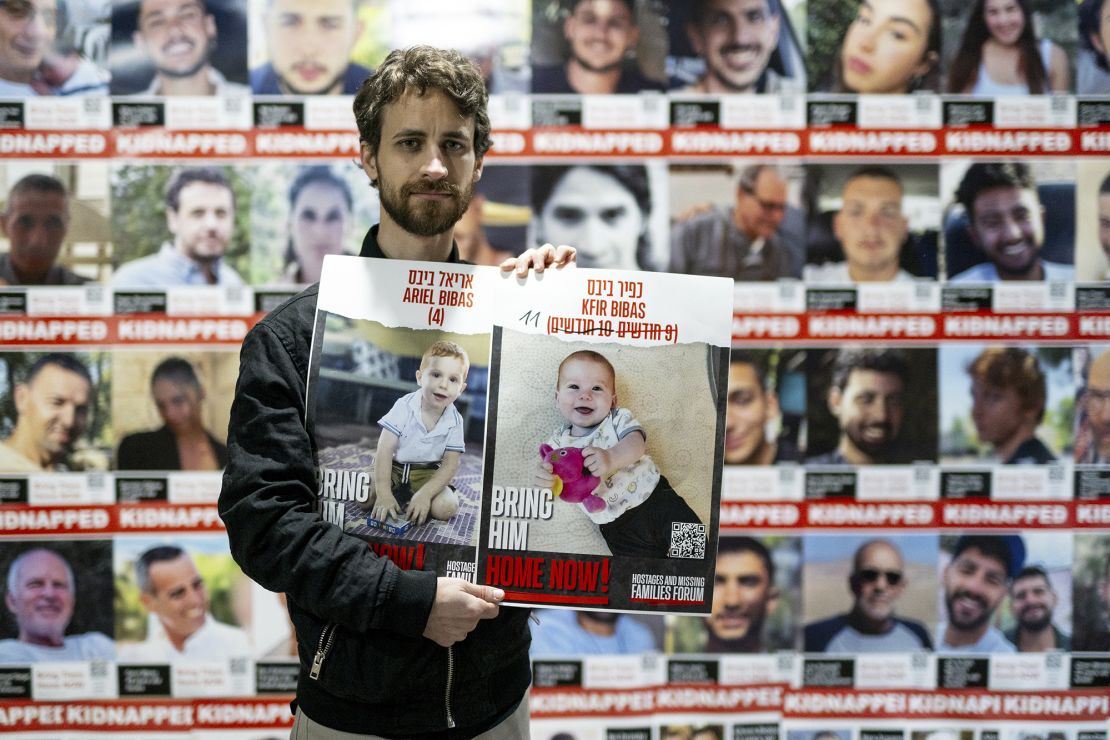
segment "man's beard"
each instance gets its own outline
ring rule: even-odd
[[[169,78],[178,79],[182,79],[191,77],[208,65],[211,55],[215,48],[215,38],[208,40],[205,52],[197,62],[184,70],[170,69],[160,67],[156,67],[156,72],[161,75]]]
[[[276,72],[279,88],[283,94],[298,95],[323,95],[330,94],[334,90],[341,92],[342,90],[341,84],[345,77],[346,73],[346,67],[327,84],[318,90],[312,91],[299,89],[289,82],[290,81]]]
[[[470,180],[464,189],[442,180],[438,181],[420,180],[408,182],[398,188],[394,188],[381,179],[379,183],[379,195],[381,206],[399,227],[407,232],[422,237],[431,237],[450,231],[466,211],[473,193],[474,183]],[[448,193],[452,198],[448,201],[426,201],[410,207],[410,197],[414,192],[429,193]]]
[[[1022,629],[1033,632],[1038,632],[1043,630],[1051,624],[1052,616],[1051,611],[1047,610],[1043,610],[1043,617],[1032,621],[1028,621],[1019,617],[1019,624]]]
[[[988,608],[988,606],[981,598],[958,591],[952,594],[946,594],[945,599],[946,608],[949,618],[950,623],[962,630],[972,630],[977,629],[988,623],[993,615],[993,609]],[[966,597],[974,599],[979,602],[983,608],[980,616],[972,621],[964,623],[956,623],[953,605],[955,600],[961,597]]]
[[[574,60],[581,67],[591,72],[598,73],[606,73],[621,69],[621,59],[619,58],[614,62],[610,64],[601,66],[596,66],[585,60],[572,51],[571,53]]]
[[[846,432],[857,449],[874,459],[889,459],[893,456],[895,439],[895,431],[892,425],[885,423],[870,426],[881,426],[887,430],[886,438],[882,441],[872,442],[864,438],[862,434],[856,435]]]

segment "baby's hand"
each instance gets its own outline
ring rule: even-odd
[[[536,485],[541,488],[551,489],[555,483],[555,478],[552,465],[545,461],[541,461],[538,466],[536,471],[535,480]]]
[[[609,450],[593,447],[587,447],[583,449],[584,464],[587,470],[593,475],[599,478],[604,478],[613,468],[612,461],[612,457]]]

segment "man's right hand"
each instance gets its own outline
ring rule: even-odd
[[[438,577],[435,599],[423,635],[441,646],[448,647],[465,638],[477,625],[480,620],[494,618],[499,612],[498,604],[504,599],[504,593],[501,589],[473,584],[463,579]]]

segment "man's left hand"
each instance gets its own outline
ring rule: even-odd
[[[545,244],[538,248],[529,248],[517,257],[507,259],[501,263],[500,268],[503,272],[515,271],[518,277],[526,277],[530,269],[538,273],[542,273],[546,267],[553,266],[558,268],[574,264],[576,260],[576,249],[566,245],[555,246],[550,244]]]

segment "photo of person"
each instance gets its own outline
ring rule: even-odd
[[[805,437],[805,388],[804,351],[783,349],[779,350],[735,350],[731,353],[727,391],[724,464],[729,465],[770,465],[780,462],[797,462],[802,458],[798,443]]]
[[[936,392],[937,367],[935,350],[922,348],[902,349],[848,345],[836,350],[807,352],[808,404],[808,465],[855,465],[900,464],[936,460]]]
[[[1016,649],[999,628],[1001,607],[1010,587],[1026,563],[1026,547],[1022,536],[1016,534],[998,535],[977,534],[957,536],[942,535],[939,559],[941,578],[939,596],[940,614],[934,638],[935,650],[939,653],[971,653],[982,654],[1015,653]]]
[[[353,165],[313,164],[297,165],[280,162],[267,162],[251,168],[245,174],[250,184],[250,282],[255,285],[308,285],[319,281],[324,257],[330,254],[358,254],[360,249],[359,235],[364,234],[369,224],[377,222],[380,208],[376,190],[365,187],[365,175]]]
[[[50,285],[82,285],[90,280],[105,280],[110,270],[111,235],[107,164],[103,162],[88,161],[72,164],[7,160],[0,168],[0,192],[6,193],[0,217],[0,285],[23,286]]]
[[[896,538],[865,535],[851,536],[814,534],[804,537],[803,600],[805,618],[803,649],[808,653],[837,653],[841,654],[918,652],[932,650],[931,630],[937,612],[935,571],[938,554],[937,535],[901,535]],[[832,584],[847,586],[842,591]]]
[[[113,355],[115,371],[112,378],[112,414],[115,435],[118,440],[115,470],[218,471],[223,469],[227,459],[226,434],[239,357],[235,351],[208,351],[191,353],[184,357],[180,351],[142,352],[119,350]]]
[[[921,277],[934,278],[937,273],[937,249],[940,208],[937,167],[930,165],[898,165],[897,170],[881,165],[817,165],[806,167],[809,190],[816,193],[807,229],[807,263],[803,272],[805,282],[812,285],[847,284],[863,282],[905,282]]]
[[[1068,92],[1073,87],[1069,53],[1075,51],[1075,3],[1033,5],[1029,0],[977,0],[973,4],[956,0],[944,0],[947,14],[959,16],[950,33],[945,35],[945,92],[988,97]],[[1055,35],[1037,39],[1037,28],[1052,30]]]
[[[1091,345],[1075,348],[1072,359],[1076,382],[1075,411],[1075,446],[1074,459],[1077,464],[1096,465],[1110,463],[1110,345]]]
[[[532,93],[618,94],[665,90],[663,70],[666,41],[661,19],[655,12],[652,4],[628,0],[537,0],[533,5],[532,54]]]
[[[529,522],[528,550],[668,559],[672,524],[708,524],[714,484],[712,474],[722,432],[713,422],[719,405],[711,390],[718,381],[710,376],[708,352],[717,357],[717,350],[702,344],[644,347],[592,342],[566,342],[550,336],[522,334],[506,329],[501,334],[497,408],[513,408],[513,413],[496,418],[496,447],[486,465],[494,483],[549,488],[555,485],[553,465],[566,477],[559,458],[582,455],[584,471],[601,480],[583,501],[571,503],[556,495],[551,518]],[[661,395],[658,391],[680,376],[684,381],[681,391]]]
[[[0,573],[4,573],[4,618],[0,623],[0,664],[29,664],[39,662],[108,660],[115,659],[115,647],[111,637],[113,629],[111,566],[112,542],[85,540],[81,541],[26,542],[8,541],[0,545]]]
[[[119,289],[165,289],[173,287],[204,285],[242,286],[250,268],[249,233],[251,199],[246,178],[234,169],[220,166],[188,167],[170,167],[162,165],[122,164],[114,166],[112,177],[114,255],[117,267],[112,277],[112,286]]]
[[[111,437],[108,408],[108,382],[110,362],[106,352],[76,352],[27,353],[10,352],[0,355],[0,472],[14,473],[67,472],[107,469]]]
[[[1107,12],[1110,8],[1103,0],[1082,0],[1078,8],[1079,24],[1079,41],[1076,56],[1076,90],[1079,95],[1104,95],[1110,93],[1110,66],[1107,55],[1110,44],[1110,16]]]
[[[684,165],[671,171],[670,196],[671,229],[669,272],[726,277],[741,281],[767,281],[801,277],[805,254],[805,218],[802,200],[805,179],[802,167],[761,162],[738,161],[724,166]]]
[[[112,4],[112,39],[110,53],[111,95],[174,96],[227,96],[247,94],[247,31],[246,8],[243,0],[126,0]]]
[[[1026,563],[1010,582],[1006,606],[1001,612],[1001,627],[1006,638],[1020,652],[1069,652],[1073,646],[1071,638],[1073,595],[1072,579],[1073,557],[1073,534],[1065,532],[1027,532],[1023,535],[1027,550]]]
[[[668,23],[670,29],[668,67],[672,71],[670,85],[674,93],[735,94],[804,92],[806,88],[803,50],[801,44],[804,30],[795,25],[796,20],[804,20],[804,4],[798,0],[699,0],[689,3],[670,3]]]
[[[532,638],[529,654],[533,659],[575,656],[604,655],[635,655],[660,651],[664,617],[657,615],[636,615],[611,612],[557,609],[541,609],[532,612],[536,619],[530,623]]]
[[[537,246],[546,243],[575,245],[578,250],[577,264],[581,267],[633,270],[661,270],[666,263],[666,240],[661,236],[665,223],[666,183],[665,170],[655,163],[630,165],[620,164],[533,165],[531,169],[531,198],[533,214],[531,243]]]
[[[711,614],[705,617],[667,616],[666,652],[675,654],[694,653],[770,653],[797,648],[798,625],[801,615],[801,538],[770,534],[759,538],[723,534],[719,539]]]
[[[941,165],[941,192],[953,194],[943,216],[945,273],[949,282],[1042,281],[1070,281],[1074,279],[1075,213],[1075,170],[1073,162],[987,162],[947,161]]]
[[[0,35],[9,40],[0,46],[0,98],[20,98],[38,96],[106,95],[108,91],[109,74],[105,67],[105,52],[110,20],[107,4],[93,0],[12,0],[0,5]]]
[[[940,400],[941,461],[946,463],[1047,464],[1072,454],[1075,388],[1071,368],[1071,349],[1063,347],[1014,347],[948,344],[940,347],[940,381],[944,392]]]
[[[1075,533],[1074,538],[1073,586],[1074,590],[1074,629],[1072,649],[1076,651],[1110,652],[1110,536],[1102,533]]]
[[[465,335],[426,330],[388,328],[374,321],[346,319],[332,313],[327,319],[320,355],[320,375],[313,390],[310,415],[318,448],[318,466],[321,470],[366,473],[367,484],[355,499],[335,502],[345,530],[361,537],[388,537],[408,541],[472,547],[476,545],[484,422],[489,359],[488,334]]]
[[[874,94],[901,94],[938,91],[942,17],[938,0],[862,0],[857,3],[844,3],[837,0],[809,0],[807,21],[808,47],[807,62],[811,92]]]
[[[244,577],[230,556],[226,537],[195,536],[176,538],[173,543],[149,537],[139,537],[116,541],[113,556],[117,608],[115,630],[119,661],[165,663],[181,661],[226,659],[253,654],[251,635],[236,622],[232,594]]]
[[[1076,224],[1083,225],[1075,232],[1075,280],[1083,282],[1100,282],[1110,280],[1110,161],[1096,159],[1077,163],[1075,216]]]
[[[531,176],[529,167],[516,165],[486,165],[466,211],[455,226],[453,234],[461,260],[479,265],[498,266],[506,259],[516,256],[528,246],[528,229],[532,219],[530,200]]]
[[[254,95],[353,95],[372,70],[354,59],[354,52],[366,27],[365,3],[360,0],[250,0],[250,89]]]

